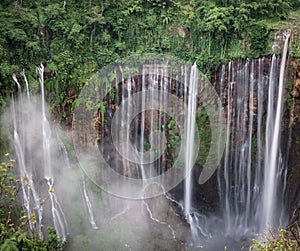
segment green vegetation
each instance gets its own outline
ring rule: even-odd
[[[249,250],[252,251],[252,250],[259,251],[277,251],[275,250],[282,251],[294,251],[299,250],[299,245],[297,242],[297,240],[293,239],[292,238],[287,236],[288,234],[286,230],[280,230],[277,236],[272,233],[267,237],[266,236],[262,237],[265,239],[263,241],[253,240],[253,244],[251,246]]]
[[[300,57],[300,42],[299,44],[300,36],[300,29],[294,32],[294,38],[291,44],[290,53],[291,56],[299,59]]]
[[[211,127],[208,114],[205,110],[200,110],[202,111],[197,114],[196,121],[198,129],[198,135],[200,143],[199,147],[199,151],[197,157],[197,162],[200,166],[204,166],[205,163],[208,156],[211,145]]]
[[[67,107],[73,112],[76,106],[84,104],[89,111],[96,107],[91,100],[87,102],[76,98],[86,81],[100,68],[120,58],[135,54],[148,53],[163,53],[178,57],[191,63],[196,61],[199,69],[207,75],[222,64],[237,58],[253,58],[268,54],[274,31],[289,28],[295,28],[300,16],[300,0],[137,0],[91,0],[87,1],[65,0],[0,0],[0,110],[5,106],[15,89],[11,76],[14,72],[23,86],[25,81],[20,73],[24,68],[31,91],[39,91],[39,84],[36,76],[35,67],[42,62],[45,66],[45,84],[48,100],[52,109],[57,111],[63,121],[68,116]],[[0,250],[58,250],[63,246],[52,228],[48,229],[48,240],[44,241],[38,238],[36,233],[28,231],[28,223],[35,220],[35,215],[24,217],[16,199],[21,183],[12,175],[13,161],[9,160],[0,164]],[[200,146],[197,163],[203,166],[210,148],[211,130],[207,112],[202,112],[197,117]],[[180,141],[174,119],[170,118],[168,125],[168,147],[177,150]],[[277,245],[294,245],[293,241],[286,243],[280,231],[280,236],[269,240],[268,245],[276,250]],[[294,39],[291,46],[290,55],[300,58],[299,40]],[[85,248],[85,241],[94,241],[98,237],[90,233],[90,240],[84,235],[81,240],[75,240],[74,243]],[[102,127],[105,121],[106,102],[97,104],[100,113]],[[115,72],[102,81],[108,86],[116,77]],[[252,249],[264,250],[262,244],[255,241]],[[115,241],[102,239],[99,242],[105,246]],[[75,152],[69,144],[66,151],[74,157]],[[119,231],[126,237],[126,223]],[[113,237],[109,233],[116,228],[111,227],[103,236]],[[109,88],[110,98],[114,99],[114,90]],[[299,38],[299,30],[295,29],[294,37]],[[253,138],[252,148],[256,148],[256,138]],[[7,144],[0,138],[0,146]],[[150,148],[150,144],[145,144],[146,151]],[[84,211],[79,207],[73,210]],[[120,248],[119,244],[115,244],[115,248]],[[77,221],[83,221],[81,217]]]
[[[0,101],[0,106],[5,105],[5,98],[10,96],[14,88],[11,78],[12,74],[16,73],[22,84],[23,79],[20,73],[23,67],[33,90],[37,90],[35,66],[42,62],[46,65],[46,91],[52,108],[58,110],[62,117],[64,113],[62,103],[74,102],[67,99],[68,90],[78,94],[83,85],[91,75],[103,66],[120,58],[130,55],[149,52],[170,54],[191,62],[197,61],[199,68],[208,75],[210,70],[217,67],[221,64],[235,58],[257,57],[268,53],[267,46],[270,40],[270,33],[279,22],[287,22],[286,17],[297,18],[299,4],[299,0],[290,1],[286,0],[239,1],[223,0],[192,1],[182,0],[130,0],[124,1],[114,0],[66,1],[56,0],[52,1],[40,0],[33,1],[25,0],[21,1],[3,0],[0,5],[0,88],[1,92]],[[268,26],[271,22],[274,27]]]
[[[174,130],[174,129],[176,125],[176,121],[174,120],[173,116],[170,115],[170,119],[167,125],[168,133],[168,147],[169,149],[174,148],[177,155],[178,153],[178,152],[180,144],[180,137],[177,132],[176,134]],[[178,132],[178,129],[177,130]]]
[[[5,154],[6,161],[0,163],[0,251],[36,250],[40,251],[57,250],[61,250],[63,243],[62,239],[58,239],[54,229],[50,227],[48,229],[48,241],[41,240],[33,230],[28,230],[30,220],[34,225],[35,221],[35,214],[30,216],[22,215],[22,213],[17,200],[18,193],[21,187],[20,180],[16,179],[12,173],[13,165],[13,160],[9,159],[9,154]]]
[[[105,118],[106,104],[106,102],[102,102],[99,104],[99,108],[101,116],[101,120],[102,126],[104,126]]]

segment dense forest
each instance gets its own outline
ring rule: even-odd
[[[134,0],[24,0],[0,0],[0,113],[7,107],[16,88],[12,77],[14,73],[22,85],[26,74],[32,93],[41,91],[35,67],[42,63],[45,67],[45,82],[46,96],[54,117],[65,124],[68,117],[74,111],[76,103],[74,101],[89,78],[102,67],[121,58],[132,55],[147,53],[158,53],[171,55],[190,63],[196,63],[200,71],[208,77],[223,64],[235,59],[252,59],[273,53],[272,48],[275,33],[281,30],[292,29],[294,36],[300,36],[300,0]],[[27,223],[34,219],[26,217],[15,199],[20,189],[20,181],[10,174],[15,162],[6,153],[0,166],[0,250],[62,250],[63,240],[57,239],[54,229],[49,228],[49,238],[45,241],[40,240],[35,233],[27,234]],[[299,39],[291,43],[290,56],[300,58]],[[0,135],[0,155],[7,152],[7,142]],[[275,244],[285,240],[282,232],[282,240],[273,239]],[[260,244],[256,243],[257,250],[264,250]]]
[[[133,54],[148,53],[165,53],[173,55],[190,62],[197,62],[198,67],[205,73],[234,58],[252,58],[267,54],[272,32],[277,24],[289,17],[289,12],[300,5],[298,0],[289,1],[285,0],[241,1],[159,0],[131,0],[121,1],[101,0],[79,1],[63,0],[48,1],[44,0],[32,1],[16,1],[2,0],[0,7],[0,30],[1,34],[0,47],[0,88],[1,92],[0,105],[4,105],[5,99],[13,90],[13,85],[11,79],[13,73],[19,74],[23,68],[34,90],[36,81],[35,66],[42,62],[46,67],[46,83],[47,91],[52,93],[52,107],[58,106],[64,100],[66,92],[71,86],[77,93],[89,77],[101,67],[119,58]]]

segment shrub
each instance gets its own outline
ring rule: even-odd
[[[50,227],[48,229],[48,240],[43,240],[36,235],[38,234],[33,231],[28,232],[28,223],[35,220],[35,215],[30,216],[30,217],[23,215],[18,204],[17,196],[21,186],[20,180],[16,179],[12,171],[14,160],[9,158],[9,154],[5,154],[6,161],[0,163],[0,251],[16,251],[20,250],[25,251],[36,250],[40,251],[55,250],[61,250],[63,245],[63,241],[57,237],[55,229]]]
[[[249,250],[252,251],[252,250],[259,251],[295,251],[299,250],[299,245],[297,241],[289,236],[288,232],[285,230],[280,230],[278,234],[276,235],[271,232],[269,236],[263,236],[263,240],[262,241],[254,240]]]

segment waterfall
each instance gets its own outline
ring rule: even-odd
[[[263,207],[262,218],[262,229],[265,229],[270,226],[274,226],[276,217],[278,214],[276,199],[276,194],[278,187],[280,179],[280,175],[278,175],[280,169],[279,166],[279,148],[282,113],[283,111],[283,102],[284,80],[285,75],[286,61],[290,35],[287,34],[283,50],[280,68],[276,110],[275,114],[275,118],[271,116],[267,122],[267,130],[266,147],[266,152],[264,170],[264,187],[262,199]],[[270,92],[269,98],[273,101],[270,96],[273,96],[273,82],[270,85],[269,94]],[[272,105],[271,103],[268,107]]]
[[[31,219],[34,214],[37,221],[36,229],[38,234],[41,238],[43,237],[42,228],[42,222],[43,204],[39,199],[37,190],[36,185],[33,180],[33,170],[31,164],[31,160],[26,158],[26,154],[31,152],[31,145],[26,145],[26,149],[24,144],[31,143],[25,136],[30,128],[25,125],[23,109],[31,109],[30,104],[28,104],[28,100],[22,101],[24,100],[20,98],[17,105],[12,98],[12,109],[13,131],[14,149],[15,147],[16,157],[18,162],[22,193],[23,200],[23,204],[27,214],[28,219]],[[19,92],[17,93],[21,98],[21,87],[14,74],[13,79],[17,83]],[[33,220],[29,220],[29,225],[30,229],[34,229],[34,225],[32,221]],[[34,208],[36,208],[36,212],[34,212]]]
[[[67,234],[67,222],[61,205],[55,191],[55,179],[53,170],[57,164],[52,162],[52,158],[59,162],[62,161],[57,159],[58,153],[55,151],[59,148],[54,140],[56,136],[52,133],[52,129],[47,118],[47,112],[44,89],[44,68],[42,64],[37,69],[41,90],[41,97],[30,97],[28,81],[23,70],[22,75],[26,85],[26,98],[24,98],[21,90],[21,86],[14,74],[13,78],[18,87],[18,94],[16,100],[12,99],[12,117],[14,133],[14,144],[21,182],[23,205],[26,211],[30,228],[35,229],[41,238],[43,238],[43,222],[50,220],[45,217],[46,211],[51,211],[53,225],[56,230],[58,236],[65,239]],[[47,187],[47,195],[41,188],[43,182]],[[46,202],[49,197],[50,203]]]
[[[39,77],[41,89],[42,108],[41,106],[42,114],[42,142],[43,146],[44,176],[47,181],[48,187],[48,191],[51,202],[51,210],[53,219],[53,223],[58,235],[66,239],[66,230],[65,228],[66,224],[66,220],[64,214],[58,201],[56,195],[54,191],[54,178],[52,172],[52,167],[51,158],[52,160],[51,151],[51,139],[52,137],[50,124],[46,116],[45,94],[44,91],[44,66],[41,64],[37,69],[37,73]]]
[[[26,92],[27,98],[30,98],[29,87],[29,85],[27,77],[25,73],[24,67],[21,73],[21,74],[23,77],[25,82],[26,88]]]
[[[227,232],[229,231],[230,221],[230,209],[229,205],[230,194],[229,173],[229,154],[230,142],[230,138],[231,110],[231,101],[229,98],[232,96],[233,84],[234,83],[230,82],[228,84],[228,90],[227,95],[229,102],[228,100],[227,113],[227,117],[226,138],[225,156],[224,165],[224,169],[225,189],[225,197],[224,201],[225,205],[224,211],[225,217],[225,223],[227,227]],[[231,69],[232,64],[230,61],[229,66],[229,74]],[[231,81],[229,77],[229,81]],[[219,181],[220,183],[220,178]]]
[[[185,166],[186,174],[185,183],[184,202],[184,206],[185,214],[187,221],[191,224],[191,216],[192,184],[192,178],[191,171],[193,167],[193,162],[194,148],[193,150],[194,145],[193,143],[194,141],[196,118],[197,101],[198,83],[198,78],[197,67],[195,63],[191,69],[188,94],[187,100],[188,98],[188,113],[186,117],[185,128],[186,126],[186,138],[185,147],[186,145],[185,154]]]
[[[264,84],[265,85],[266,80],[268,79],[263,76],[263,66],[265,62],[265,58],[260,58],[258,64],[258,70],[257,101],[257,131],[256,135],[257,141],[257,151],[256,162],[255,175],[253,188],[254,190],[254,197],[255,197],[259,196],[261,180],[262,178],[262,171],[263,149],[263,130],[262,126],[263,108]]]
[[[83,199],[87,208],[88,213],[88,217],[91,225],[93,229],[98,229],[98,227],[95,221],[95,219],[91,202],[87,191],[85,178],[83,175],[82,180],[82,191]]]
[[[48,180],[52,177],[51,168],[51,154],[50,150],[51,144],[51,139],[52,135],[51,134],[51,130],[49,122],[46,116],[45,105],[44,81],[44,66],[41,64],[37,69],[37,73],[39,77],[41,90],[41,96],[42,102],[41,106],[42,110],[42,140],[43,146],[44,166],[43,164],[44,172],[44,177]]]
[[[275,55],[270,58],[264,58],[251,60],[230,62],[227,67],[227,76],[224,76],[224,67],[220,72],[221,77],[218,81],[218,86],[223,86],[225,80],[228,90],[220,90],[222,95],[226,94],[222,103],[227,105],[226,146],[223,161],[223,166],[218,172],[218,181],[224,222],[227,235],[243,235],[251,233],[257,233],[276,226],[275,218],[282,212],[277,208],[282,206],[282,196],[277,196],[277,191],[284,190],[286,172],[281,159],[280,145],[283,104],[284,79],[289,36],[287,35],[281,59]]]
[[[201,241],[212,237],[210,215],[204,213],[193,197],[197,193],[196,174],[206,171],[199,160],[194,168],[197,153],[198,119],[202,108],[208,114],[210,126],[214,157],[224,153],[217,176],[216,188],[219,192],[220,218],[224,225],[214,231],[230,236],[247,236],[264,231],[270,226],[275,226],[275,218],[282,212],[277,208],[283,204],[277,193],[285,188],[286,171],[280,147],[285,69],[289,37],[287,37],[282,55],[250,60],[238,60],[222,66],[215,85],[220,93],[221,103],[217,103],[204,96],[206,86],[201,86],[203,78],[197,70],[196,63],[191,67],[182,64],[173,66],[167,62],[160,64],[150,60],[136,68],[132,67],[120,66],[112,73],[116,75],[115,86],[111,87],[106,84],[105,89],[111,89],[114,93],[106,94],[101,103],[106,109],[93,111],[101,121],[97,125],[95,142],[92,134],[91,123],[86,123],[86,119],[91,119],[85,98],[74,113],[74,142],[82,136],[79,145],[85,150],[76,152],[79,162],[82,155],[86,158],[84,170],[89,177],[104,190],[121,198],[108,197],[111,208],[107,208],[105,203],[95,203],[96,198],[88,188],[85,178],[78,178],[81,188],[79,196],[83,203],[85,215],[89,222],[87,226],[97,229],[105,223],[95,206],[101,204],[109,213],[110,221],[130,217],[133,211],[141,210],[140,220],[146,216],[151,223],[167,227],[174,241],[178,241],[175,229],[168,221],[155,213],[156,209],[147,198],[155,195],[162,190],[164,199],[172,202],[178,213],[188,224],[193,242],[201,247]],[[66,147],[60,139],[56,137],[56,133],[48,119],[49,115],[45,98],[44,75],[44,68],[41,64],[37,69],[42,94],[37,97],[31,96],[25,72],[21,74],[26,85],[26,96],[22,95],[21,86],[15,74],[13,78],[18,88],[18,96],[12,102],[12,117],[14,132],[14,143],[22,185],[23,205],[29,218],[35,214],[37,221],[36,225],[29,221],[30,229],[36,228],[41,238],[44,234],[43,223],[51,221],[60,237],[67,238],[68,226],[60,191],[57,187],[62,186],[63,181],[58,178],[62,164],[72,171]],[[222,121],[224,117],[222,103],[225,108],[226,124],[216,129],[205,104],[206,98],[213,104],[216,120]],[[90,146],[96,143],[105,161],[98,163],[95,155],[89,156]],[[181,198],[174,199],[167,191],[179,185]],[[142,200],[131,204],[125,199],[129,198]],[[214,128],[221,138],[212,137]],[[76,126],[81,126],[79,131],[84,136],[76,134]],[[225,149],[220,145],[225,140]],[[111,178],[111,173],[119,175]],[[89,165],[90,159],[94,166]],[[108,173],[109,168],[114,170]]]
[[[145,72],[142,72],[142,91],[141,110],[141,120],[140,125],[141,129],[139,147],[140,147],[139,151],[141,154],[140,168],[141,170],[141,176],[143,180],[147,178],[147,177],[143,163],[144,163],[144,157],[145,133],[145,119],[146,101],[146,95],[144,91],[146,90],[145,76]],[[130,84],[130,81],[129,82]]]

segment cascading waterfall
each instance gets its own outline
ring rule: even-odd
[[[90,199],[88,195],[88,191],[87,191],[85,178],[83,175],[82,180],[82,191],[83,199],[87,208],[89,220],[91,225],[93,229],[98,229],[98,227],[96,223],[95,218],[93,211],[92,205]]]
[[[220,75],[223,76],[219,79],[220,93],[226,93],[225,101],[227,105],[227,122],[226,145],[222,169],[218,173],[219,188],[221,203],[223,204],[224,222],[227,235],[244,235],[248,233],[257,233],[265,230],[269,227],[276,227],[275,219],[281,212],[277,207],[281,205],[282,195],[277,195],[277,191],[284,190],[285,171],[282,165],[280,149],[280,129],[283,106],[283,83],[284,79],[289,36],[287,36],[281,59],[275,55],[270,59],[265,58],[249,61],[230,62],[227,67],[228,75],[224,76],[224,66]],[[224,78],[226,79],[228,88],[224,90]],[[267,114],[265,119],[264,112]]]
[[[51,144],[51,130],[49,122],[46,116],[45,105],[44,81],[44,67],[45,66],[41,65],[37,68],[37,73],[39,77],[41,90],[41,94],[42,104],[41,103],[42,111],[42,140],[43,146],[44,166],[43,164],[44,172],[44,177],[47,179],[48,183],[52,176],[51,167],[51,154],[50,150]]]
[[[32,146],[27,143],[31,143],[30,139],[24,138],[27,136],[25,128],[28,130],[29,128],[25,127],[24,123],[24,118],[22,109],[32,109],[28,103],[29,99],[24,102],[20,97],[19,104],[15,104],[14,99],[12,99],[12,109],[13,131],[14,146],[19,167],[19,174],[21,178],[21,183],[23,202],[24,208],[26,209],[28,220],[31,219],[34,214],[37,220],[36,229],[40,237],[43,237],[42,228],[42,223],[43,203],[39,199],[37,189],[33,180],[33,172],[31,160],[28,160],[26,157],[27,152],[31,154],[30,146]],[[18,87],[18,94],[21,98],[21,87],[14,74],[13,78],[16,83]],[[30,229],[34,229],[34,226],[31,220],[30,220],[29,225]],[[25,148],[25,145],[29,147],[28,152]],[[36,208],[36,212],[34,212],[33,208]]]
[[[21,73],[22,77],[23,76],[25,83],[26,88],[26,92],[27,98],[30,98],[29,87],[28,79],[27,79],[24,68]]]
[[[43,164],[44,172],[44,177],[47,181],[48,189],[49,196],[51,201],[51,210],[53,219],[53,223],[58,235],[66,239],[66,230],[65,228],[67,224],[65,216],[60,204],[54,191],[54,177],[52,173],[52,169],[51,158],[52,160],[51,151],[51,137],[52,139],[50,124],[46,116],[45,96],[44,89],[44,66],[41,64],[37,69],[37,73],[39,77],[41,89],[42,109],[42,136],[43,152],[43,156],[44,166]]]
[[[17,101],[12,100],[12,116],[14,132],[14,143],[19,170],[19,174],[21,178],[23,203],[26,210],[29,221],[29,226],[36,229],[40,237],[43,237],[43,228],[44,214],[48,207],[47,198],[50,197],[50,209],[54,226],[58,235],[65,240],[67,233],[67,224],[65,216],[56,194],[54,184],[55,178],[53,174],[54,163],[51,161],[55,154],[56,147],[58,148],[54,142],[55,136],[52,134],[50,124],[46,115],[46,107],[44,93],[44,68],[42,64],[37,69],[41,87],[41,100],[31,97],[30,98],[28,83],[24,70],[22,74],[26,84],[26,95],[24,99],[21,90],[21,86],[14,74],[13,78],[18,87],[18,92]],[[45,180],[48,187],[48,196],[35,184]],[[34,223],[33,216],[37,221]]]
[[[140,125],[141,129],[140,140],[139,147],[140,145],[141,159],[141,163],[140,167],[141,171],[141,176],[143,180],[147,178],[147,177],[143,163],[144,163],[144,157],[143,152],[144,154],[145,136],[145,116],[146,102],[145,89],[146,91],[145,80],[145,73],[142,73],[142,92],[141,111],[141,120]],[[130,89],[130,84],[129,86],[130,81],[129,79],[128,84],[128,85]],[[130,80],[130,77],[129,78]]]
[[[270,148],[266,149],[266,155],[264,169],[264,189],[262,199],[263,206],[262,221],[262,228],[265,229],[269,226],[274,226],[276,217],[278,216],[278,211],[276,210],[278,202],[276,202],[276,195],[280,180],[280,176],[278,174],[280,169],[279,166],[280,165],[279,158],[279,147],[280,137],[281,123],[283,108],[284,79],[286,66],[286,61],[290,35],[286,35],[286,39],[283,50],[281,63],[280,67],[280,71],[278,87],[277,101],[275,117],[267,121],[267,130],[270,130],[267,132],[266,145],[270,145]]]
[[[149,107],[154,104],[161,109],[168,106],[168,98],[167,91],[171,89],[172,77],[169,71],[169,65],[149,64],[141,67],[141,75],[139,79],[136,75],[123,76],[127,69],[119,66],[120,81],[116,90],[116,102],[126,101],[126,105],[122,105],[120,114],[115,118],[122,127],[116,129],[115,136],[116,142],[120,142],[119,147],[124,155],[128,155],[132,154],[137,155],[132,157],[138,165],[126,158],[122,158],[117,168],[121,172],[127,176],[137,176],[143,180],[154,177],[167,170],[166,164],[167,160],[166,153],[164,148],[166,143],[164,139],[171,128],[167,128],[170,119],[166,113]],[[134,109],[141,111],[132,121],[131,115]],[[136,152],[130,152],[130,144],[133,144]],[[156,160],[153,162],[149,161],[150,154]],[[135,100],[136,96],[133,95],[138,92],[142,94]],[[159,137],[156,134],[159,131],[165,136]],[[165,90],[156,95],[155,90]],[[185,86],[185,90],[181,91],[185,93],[189,89]],[[188,85],[189,79],[186,79],[185,85]],[[101,132],[102,137],[106,136],[102,130]],[[117,160],[115,156],[113,158],[109,157],[109,159]],[[178,93],[178,88],[175,87],[175,92]],[[111,155],[111,153],[105,152],[105,155]],[[104,150],[109,147],[102,146]],[[162,156],[160,159],[154,156]],[[110,123],[109,121],[104,123]]]
[[[192,163],[194,152],[194,146],[193,142],[195,141],[194,137],[195,133],[196,116],[197,104],[198,80],[197,67],[195,63],[191,69],[189,85],[189,90],[187,100],[188,98],[188,113],[186,117],[185,128],[186,126],[186,140],[185,144],[186,146],[185,163],[186,175],[185,182],[184,205],[185,216],[191,227],[193,235],[196,234],[193,229],[195,229],[193,219],[191,215],[192,201],[192,176],[191,171],[193,167],[193,163]]]
[[[257,152],[256,161],[255,176],[253,188],[254,190],[254,197],[257,197],[259,192],[259,188],[261,183],[262,175],[262,171],[263,149],[263,142],[262,144],[263,136],[262,128],[263,106],[264,102],[263,104],[264,85],[266,84],[267,78],[264,78],[262,73],[264,64],[265,58],[260,58],[258,64],[258,82],[262,84],[258,84],[257,89],[257,131],[256,135],[257,141]]]
[[[241,236],[265,230],[269,225],[275,226],[274,218],[281,213],[276,209],[280,199],[276,199],[278,190],[284,189],[285,173],[280,148],[280,128],[283,106],[283,86],[288,45],[288,36],[281,59],[275,55],[255,60],[239,60],[222,66],[220,77],[217,81],[221,101],[226,108],[225,138],[226,142],[222,166],[218,171],[218,187],[226,235]],[[114,95],[107,96],[105,101],[106,109],[100,116],[101,120],[99,132],[99,147],[110,166],[124,176],[142,180],[145,188],[140,194],[146,193],[148,179],[158,176],[172,168],[172,159],[178,157],[176,141],[179,137],[179,128],[174,121],[174,115],[163,112],[160,108],[171,106],[166,90],[176,95],[188,108],[182,122],[185,129],[184,140],[184,157],[182,165],[186,175],[183,185],[182,201],[175,201],[190,228],[194,242],[199,242],[199,237],[211,238],[210,229],[206,226],[207,218],[199,212],[192,195],[195,190],[193,171],[195,152],[194,145],[196,130],[196,121],[199,105],[199,77],[196,64],[189,68],[182,65],[175,77],[171,75],[172,69],[168,65],[150,64],[141,66],[141,75],[126,75],[127,69],[120,66],[117,84]],[[14,131],[14,142],[22,185],[23,203],[29,218],[36,213],[37,222],[35,227],[30,221],[30,228],[36,228],[42,238],[45,211],[50,211],[53,224],[59,236],[66,238],[68,230],[67,222],[59,196],[55,189],[57,165],[55,158],[59,149],[63,157],[58,161],[71,169],[66,149],[62,141],[55,142],[54,132],[48,120],[44,89],[44,69],[42,65],[37,68],[41,89],[40,101],[31,96],[27,80],[24,70],[22,75],[26,84],[26,99],[21,95],[21,86],[16,77],[13,77],[18,87],[18,101],[12,101],[12,112]],[[142,208],[151,220],[170,229],[173,240],[177,241],[176,232],[168,222],[160,219],[152,212],[150,203],[145,200],[140,203],[117,202],[121,205],[116,207],[110,220],[113,221],[127,214],[133,209]],[[92,228],[97,230],[101,225],[89,192],[85,177],[80,182],[83,201],[87,218]],[[120,127],[114,131],[116,142],[120,143],[120,152],[113,150],[113,139],[107,135],[107,128],[111,126],[114,111],[124,100],[129,104],[122,106],[116,120]],[[140,112],[134,118],[130,117],[136,106]],[[135,100],[134,93],[142,91],[141,99]],[[42,184],[48,188],[46,193],[35,184]],[[150,155],[157,157],[153,163],[146,161]],[[165,198],[174,204],[174,199],[164,192]],[[29,123],[31,113],[35,114],[35,122]],[[172,109],[173,113],[181,111],[178,107]],[[112,204],[118,200],[110,198]],[[38,154],[36,146],[37,141],[39,145]],[[219,145],[217,152],[223,151]],[[157,96],[155,90],[161,91]],[[48,197],[49,203],[43,199]],[[36,136],[31,130],[36,130]],[[146,89],[153,92],[146,93]],[[159,105],[153,106],[156,101]],[[137,150],[133,154],[132,149]]]
[[[184,144],[185,152],[182,164],[186,170],[187,177],[185,182],[184,203],[184,214],[187,220],[194,230],[195,236],[198,227],[196,222],[200,219],[195,219],[197,212],[193,209],[192,200],[192,177],[190,173],[193,167],[195,157],[194,140],[197,108],[199,108],[197,103],[199,83],[197,68],[196,63],[191,67],[181,66],[178,69],[178,74],[173,77],[172,72],[171,65],[165,65],[149,62],[140,69],[140,75],[124,75],[128,69],[120,67],[118,69],[118,78],[116,92],[115,101],[108,98],[104,101],[110,104],[125,102],[127,104],[120,107],[121,113],[115,118],[121,126],[115,133],[118,146],[125,155],[132,154],[139,155],[134,159],[138,159],[139,163],[137,173],[132,161],[125,157],[119,161],[119,155],[107,149],[112,149],[105,145],[99,145],[110,163],[118,163],[118,165],[111,165],[125,176],[132,177],[138,177],[145,181],[145,188],[147,185],[147,179],[157,176],[171,168],[172,162],[172,158],[176,158],[176,145],[179,137],[174,119],[173,114],[178,113],[177,107],[173,107],[174,111],[168,114],[162,111],[164,108],[170,106],[170,101],[167,92],[173,93],[182,100],[181,102],[186,104],[186,113],[182,122],[184,129],[185,127]],[[103,142],[109,142],[103,139],[107,137],[102,125],[100,127],[100,134]],[[141,112],[135,116],[133,120],[130,116],[135,106]],[[151,155],[161,157],[152,162],[146,159]],[[133,144],[138,153],[131,152],[129,144]],[[142,93],[137,101],[134,94],[137,92]],[[104,124],[110,124],[108,117]],[[168,156],[166,151],[170,151],[172,156]],[[157,96],[155,90],[161,90]],[[160,136],[155,135],[160,131]]]

